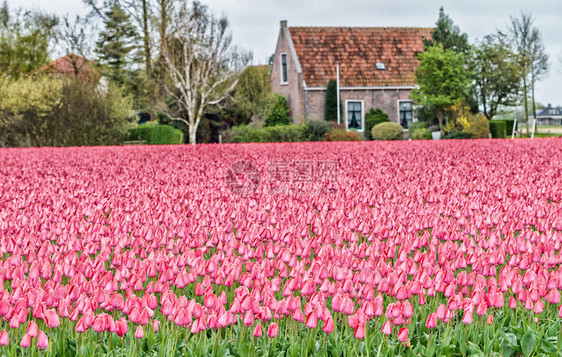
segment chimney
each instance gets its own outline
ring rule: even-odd
[[[281,29],[283,29],[287,28],[287,20],[281,20],[280,23]]]

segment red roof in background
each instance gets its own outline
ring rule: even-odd
[[[78,77],[84,79],[95,79],[97,76],[92,67],[94,62],[88,60],[81,56],[73,54],[69,54],[65,56],[53,61],[46,65],[41,68],[43,70],[49,73],[56,73],[63,74],[70,77]]]
[[[432,28],[405,28],[391,27],[387,28],[345,27],[289,27],[290,34],[302,69],[305,82],[307,87],[325,87],[330,79],[336,79],[336,62],[340,62],[340,86],[415,86],[415,71],[419,63],[414,53],[423,51],[423,40],[431,37]],[[382,62],[385,66],[386,70],[379,70],[375,67],[377,62]]]

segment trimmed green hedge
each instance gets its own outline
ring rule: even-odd
[[[503,120],[506,124],[506,136],[510,138],[513,132],[513,128],[515,124],[515,120],[511,119],[505,119],[507,120]]]
[[[260,143],[271,142],[294,142],[305,141],[306,136],[305,127],[294,125],[281,125],[257,129],[247,125],[232,126],[232,135],[230,141],[233,143],[247,143],[256,142]]]
[[[506,134],[506,123],[505,121],[495,120],[491,120],[490,122],[489,120],[490,133],[492,134],[492,138],[504,138],[505,140]]]
[[[183,135],[182,131],[169,125],[164,125],[144,124],[137,127],[130,129],[128,135],[127,140],[144,140],[147,144],[152,145],[183,144]]]
[[[442,137],[445,139],[471,139],[473,136],[473,134],[469,132],[451,132]]]

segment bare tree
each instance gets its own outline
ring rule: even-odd
[[[535,84],[539,80],[548,72],[549,63],[548,62],[548,55],[542,42],[542,36],[538,28],[534,26],[534,19],[531,13],[522,11],[519,18],[510,17],[509,33],[511,41],[518,57],[518,61],[521,69],[522,91],[525,113],[529,112],[529,107],[528,103],[529,91],[531,91],[533,106],[533,112],[536,119],[536,112],[534,96]],[[525,118],[526,123],[527,133],[529,132],[529,127],[527,118],[527,114]]]
[[[241,70],[251,60],[251,54],[245,52],[231,46],[232,37],[228,31],[228,20],[224,17],[217,18],[209,12],[208,8],[197,1],[191,3],[187,0],[183,0],[175,8],[171,14],[170,24],[174,24],[175,28],[171,32],[171,40],[168,44],[168,49],[164,54],[169,80],[165,85],[166,90],[172,100],[173,111],[168,109],[164,111],[170,119],[182,121],[188,126],[189,142],[195,145],[197,128],[209,107],[221,105],[232,93],[238,81]]]

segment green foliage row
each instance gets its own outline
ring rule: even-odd
[[[372,138],[375,140],[402,140],[404,137],[403,129],[401,125],[397,123],[393,122],[384,122],[379,124],[378,124],[372,128]]]
[[[492,134],[492,138],[505,138],[506,136],[506,122],[504,121],[491,120],[490,122],[489,120],[489,126],[491,134]]]
[[[182,131],[169,125],[162,125],[144,124],[137,127],[130,129],[128,135],[128,140],[142,140],[151,145],[158,145],[181,144],[183,143],[183,135]]]
[[[443,139],[469,139],[473,138],[473,136],[471,132],[468,132],[456,131],[454,132],[450,132],[443,136]]]
[[[99,89],[89,83],[74,80],[46,76],[32,77],[20,77],[17,81],[5,76],[0,78],[0,146],[24,147],[31,146],[73,146],[114,145],[122,143],[130,124],[128,119],[132,113],[130,100],[123,96],[120,89],[112,85],[105,89]]]
[[[509,137],[512,135],[514,126],[515,126],[515,120],[513,119],[505,119],[507,120],[503,120],[506,124],[506,136],[510,136]]]
[[[240,125],[232,128],[232,135],[230,141],[233,143],[247,143],[286,142],[297,142],[304,141],[306,136],[305,129],[303,126],[291,125],[282,125],[260,128],[256,128],[246,125]]]

